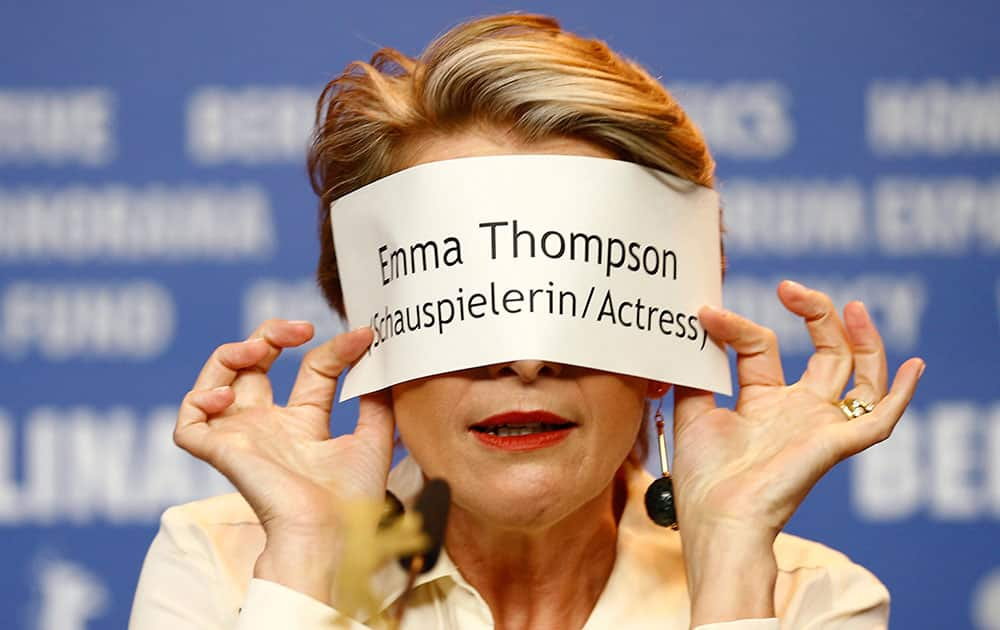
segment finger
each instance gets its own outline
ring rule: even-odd
[[[262,323],[250,336],[248,340],[262,339],[266,344],[267,350],[257,363],[242,370],[232,384],[236,397],[236,405],[247,407],[272,403],[272,389],[267,373],[284,348],[299,346],[312,338],[314,330],[310,322],[273,319]]]
[[[209,429],[207,422],[211,416],[221,413],[232,404],[235,399],[235,395],[230,386],[221,386],[210,390],[193,390],[186,395],[180,406],[174,432],[174,440],[176,444],[201,459],[207,459],[207,445],[206,440]]]
[[[193,391],[210,390],[217,387],[231,385],[240,371],[254,365],[263,358],[268,351],[268,344],[263,340],[255,340],[223,344],[215,349],[204,365],[193,387]]]
[[[699,320],[705,329],[712,337],[729,345],[737,352],[737,376],[740,387],[755,385],[772,386],[783,386],[785,382],[776,335],[769,329],[730,311],[710,306],[706,306],[699,310]]]
[[[832,301],[825,293],[807,288],[797,282],[785,281],[780,284],[778,290],[779,298],[788,310],[804,319],[816,351],[810,358],[806,369],[801,378],[800,382],[821,397],[830,400],[838,399],[850,376],[853,366],[851,347],[843,324]]]
[[[296,347],[310,340],[314,333],[314,326],[309,321],[296,321],[276,319],[270,319],[261,324],[247,339],[265,339],[271,347],[267,354],[255,367],[266,372],[278,357],[284,348]]]
[[[911,400],[925,366],[924,362],[918,358],[912,358],[903,364],[897,372],[891,389],[873,411],[850,421],[833,425],[834,429],[842,437],[841,452],[841,459],[854,454],[888,438]]]
[[[392,411],[391,396],[388,389],[361,396],[359,402],[359,412],[358,421],[354,431],[355,436],[364,440],[376,447],[378,451],[390,457],[394,444],[394,417]]]
[[[844,319],[853,354],[854,374],[854,388],[846,395],[877,403],[884,397],[887,389],[888,371],[885,349],[882,339],[863,304],[859,302],[851,302],[844,307]]]
[[[714,394],[708,391],[681,386],[674,386],[674,431],[681,429],[696,418],[716,408]]]
[[[332,406],[339,375],[344,369],[359,358],[373,340],[374,334],[370,327],[363,327],[339,335],[306,353],[301,364],[288,401],[288,407],[312,407],[323,419],[328,420]]]

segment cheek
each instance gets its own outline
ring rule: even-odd
[[[609,454],[613,452],[617,455],[623,453],[627,455],[635,441],[642,422],[646,388],[645,382],[627,377],[607,376],[592,383],[584,391],[595,421]]]
[[[425,378],[404,382],[391,387],[393,406],[393,412],[398,424],[411,424],[437,412],[436,408],[442,395],[447,395],[448,388],[443,386],[432,378]]]
[[[606,423],[608,422],[620,427],[629,427],[637,422],[645,402],[646,385],[644,381],[636,378],[612,375],[603,375],[582,384],[582,389],[588,405],[594,415]]]
[[[458,420],[454,416],[464,392],[463,384],[452,379],[431,377],[401,384],[392,388],[393,404],[393,411],[397,429],[406,447],[417,459],[423,465],[428,456],[439,450],[448,437],[449,427],[453,427]]]

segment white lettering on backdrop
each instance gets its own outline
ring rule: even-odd
[[[207,86],[198,89],[190,96],[187,105],[187,151],[194,162],[209,165],[231,162],[250,164],[303,161],[314,117],[318,90],[286,86],[247,86],[234,88]]]
[[[916,82],[901,80],[878,80],[869,85],[867,96],[867,133],[869,144],[875,153],[896,156],[928,155],[936,156],[1000,154],[1000,79],[983,80],[967,79],[952,81],[937,78]]]
[[[795,274],[794,279],[828,294],[840,309],[850,300],[860,300],[864,302],[880,331],[887,349],[891,352],[908,353],[916,349],[928,299],[928,290],[925,279],[919,275],[863,274],[852,277],[831,275]],[[783,278],[776,276],[766,279],[745,275],[732,275],[727,278],[725,285],[725,303],[728,308],[774,330],[778,337],[782,353],[795,354],[811,354],[815,347],[801,319],[792,314],[780,303],[775,293],[777,285]]]
[[[64,522],[83,524],[99,521],[111,523],[154,523],[167,506],[233,491],[232,486],[211,467],[193,458],[174,444],[172,436],[177,410],[175,406],[156,407],[146,415],[124,405],[101,410],[90,406],[47,407],[29,409],[20,424],[15,425],[10,414],[0,410],[0,525],[49,524]],[[23,444],[19,458],[14,451],[18,443]],[[21,475],[17,474],[14,462],[20,462]]]
[[[891,438],[851,458],[852,502],[856,513],[861,519],[881,522],[902,521],[921,514],[938,521],[961,522],[981,519],[1000,520],[1000,402],[984,407],[968,401],[939,402],[924,411],[908,410],[895,429]]]
[[[42,164],[48,166],[61,166],[71,162],[90,167],[107,165],[114,157],[117,149],[115,130],[116,96],[106,88],[88,87],[76,89],[0,89],[0,164]]]
[[[217,186],[169,186],[154,184],[138,188],[121,185],[95,187],[79,186],[53,189],[31,188],[0,189],[0,262],[63,262],[78,263],[96,260],[122,262],[209,260],[234,260],[269,257],[276,247],[276,235],[269,196],[263,188],[253,184]]]
[[[176,309],[172,293],[159,284],[143,280],[123,283],[83,283],[75,282],[53,283],[18,282],[0,288],[0,357],[10,360],[18,360],[36,354],[50,361],[63,361],[81,358],[102,359],[150,360],[167,349],[174,338]]]

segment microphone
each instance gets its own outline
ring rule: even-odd
[[[421,517],[421,529],[429,540],[429,547],[422,553],[404,555],[399,558],[399,563],[407,572],[407,583],[397,602],[391,626],[397,629],[404,615],[408,599],[418,575],[430,571],[436,564],[443,546],[450,507],[450,487],[445,480],[437,478],[428,480],[414,504],[414,509]]]
[[[430,541],[428,549],[421,554],[400,556],[399,561],[404,569],[410,571],[415,561],[419,559],[421,565],[416,573],[425,573],[429,571],[435,566],[444,543],[444,539],[450,507],[450,487],[444,479],[436,478],[428,481],[415,502],[414,509],[421,517],[423,531]]]

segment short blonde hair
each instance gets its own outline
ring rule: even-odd
[[[319,198],[319,235],[321,247],[316,279],[329,305],[344,317],[344,306],[331,229],[330,205],[335,199],[413,164],[412,152],[422,138],[440,136],[477,127],[495,127],[526,143],[547,137],[567,136],[585,140],[607,149],[622,160],[660,169],[706,187],[714,187],[714,163],[701,133],[666,88],[635,62],[615,53],[603,41],[584,38],[563,30],[553,17],[528,14],[505,14],[470,20],[455,26],[434,40],[415,60],[390,47],[378,50],[368,63],[355,61],[325,87],[317,103],[316,122],[307,163],[312,186]],[[648,402],[631,456],[641,464],[647,456]]]
[[[461,23],[434,40],[416,60],[392,48],[378,49],[369,63],[355,61],[325,87],[318,101],[315,130],[308,157],[309,178],[319,199],[320,251],[316,278],[328,303],[343,317],[344,307],[330,224],[329,204],[347,193],[411,165],[410,151],[416,140],[481,125],[505,128],[525,142],[552,136],[572,136],[606,148],[623,160],[663,170],[706,187],[714,187],[714,163],[701,133],[669,92],[640,65],[613,52],[604,42],[565,32],[553,17],[527,14],[507,14],[480,18]]]

